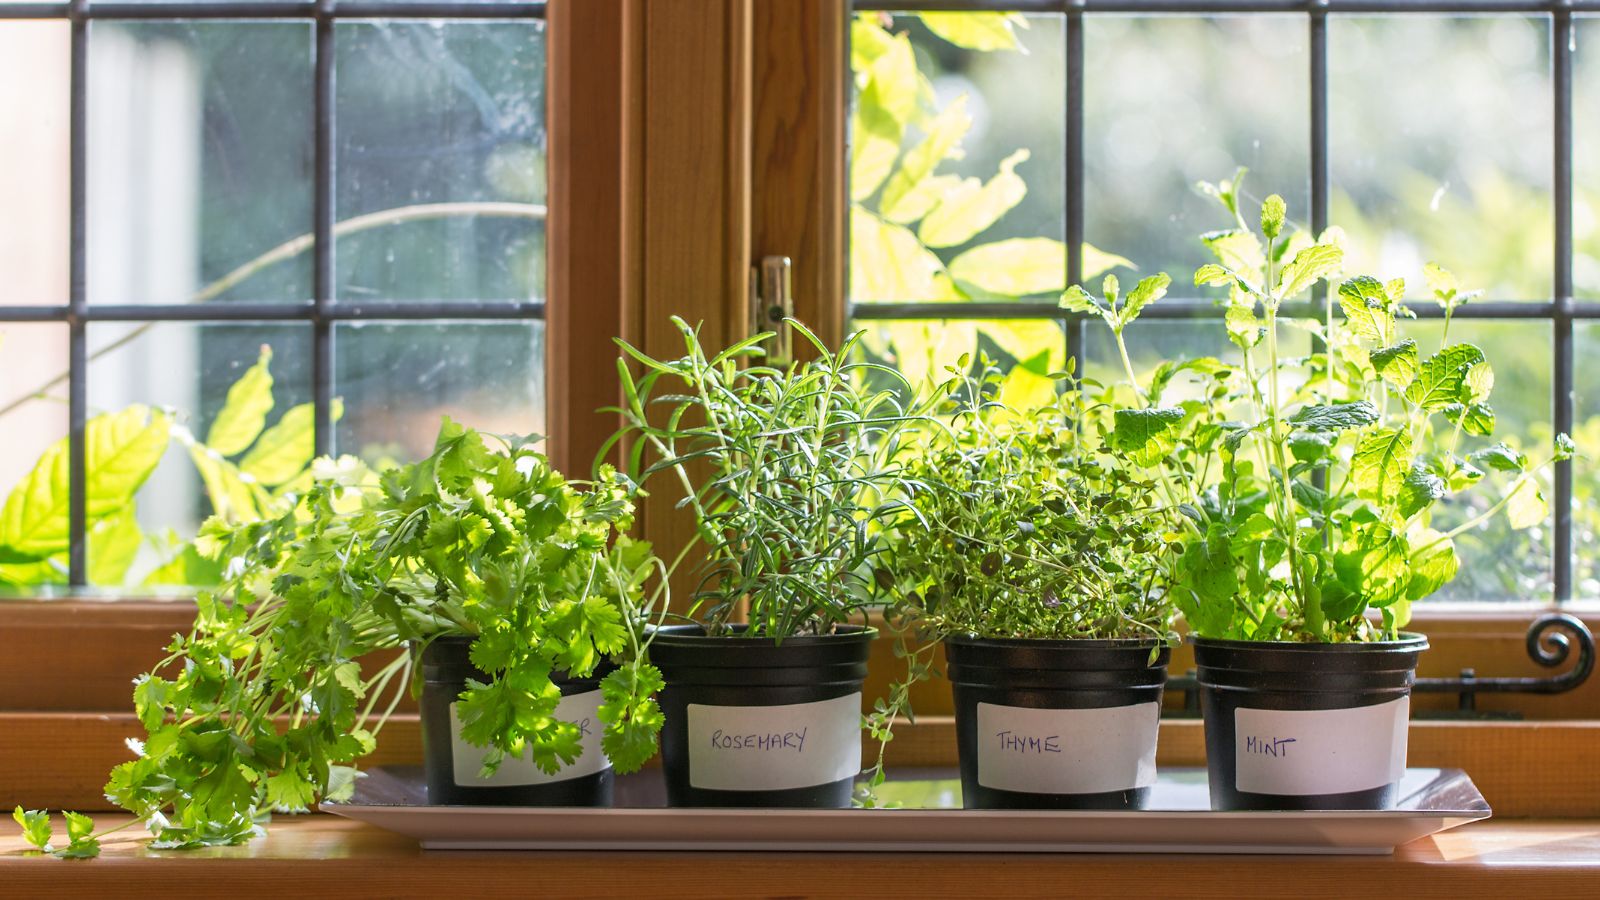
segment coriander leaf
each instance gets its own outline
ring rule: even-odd
[[[52,830],[48,811],[26,811],[19,805],[13,811],[12,818],[22,829],[23,836],[26,841],[40,850],[47,852],[52,850],[51,844]]]
[[[1412,454],[1410,435],[1405,429],[1391,428],[1376,431],[1366,436],[1358,443],[1351,461],[1351,475],[1359,497],[1384,505],[1393,502],[1411,466]]]
[[[664,723],[664,717],[653,695],[665,686],[659,670],[649,665],[621,667],[601,680],[602,700],[598,715],[606,724],[602,737],[602,748],[618,772],[624,774],[638,770],[655,752],[657,735]]]
[[[1361,427],[1377,422],[1379,417],[1377,408],[1370,401],[1361,401],[1304,407],[1288,420],[1292,426],[1310,431],[1335,431]]]
[[[1371,351],[1369,357],[1374,369],[1385,382],[1403,390],[1415,379],[1418,371],[1418,356],[1416,341],[1407,338],[1396,345]]]

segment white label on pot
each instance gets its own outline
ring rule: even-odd
[[[688,704],[687,721],[691,786],[702,789],[759,791],[799,788],[829,784],[858,774],[861,767],[861,696],[859,692],[832,699],[807,703],[770,706],[722,706]]]
[[[1354,708],[1319,710],[1278,710],[1239,708],[1235,711],[1236,785],[1239,791],[1284,795],[1315,795],[1343,793],[1378,788],[1399,781],[1404,773],[1409,715],[1409,696],[1386,703]]]
[[[988,788],[1026,793],[1085,794],[1125,790],[1152,785],[1156,779],[1155,757],[1159,722],[1159,703],[1153,702],[1119,707],[1076,709],[1021,708],[978,702],[977,707],[977,759],[979,784]]]
[[[454,703],[450,705],[453,775],[455,783],[463,787],[502,787],[535,785],[569,780],[599,773],[611,765],[601,748],[601,734],[603,727],[597,713],[603,695],[600,690],[564,696],[556,708],[555,717],[559,720],[576,724],[579,728],[582,751],[576,760],[553,774],[548,774],[537,767],[532,759],[531,750],[522,758],[505,757],[494,775],[487,778],[479,777],[486,750],[466,742],[461,736],[461,722]]]

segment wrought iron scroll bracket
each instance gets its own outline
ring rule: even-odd
[[[1573,690],[1589,679],[1596,665],[1596,643],[1588,627],[1576,617],[1565,613],[1552,613],[1541,616],[1530,625],[1526,639],[1528,657],[1542,667],[1557,668],[1567,663],[1576,648],[1577,662],[1562,674],[1545,677],[1504,677],[1480,678],[1472,668],[1463,669],[1458,678],[1417,678],[1414,691],[1428,693],[1456,693],[1459,697],[1458,709],[1463,712],[1475,712],[1477,695],[1487,693],[1557,694]]]

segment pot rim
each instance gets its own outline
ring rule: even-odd
[[[1166,641],[1156,638],[1141,639],[1137,638],[1103,639],[1069,638],[1065,639],[1051,638],[1023,638],[1019,637],[989,638],[967,633],[958,633],[945,636],[944,641],[962,646],[1002,649],[1062,650],[1066,651],[1089,650],[1148,650],[1154,647],[1167,647]]]
[[[713,637],[704,633],[704,626],[699,624],[679,624],[675,625],[653,625],[646,628],[652,648],[662,643],[678,646],[726,646],[740,644],[747,646],[826,646],[848,641],[853,642],[874,640],[878,634],[878,628],[861,625],[839,625],[834,633],[819,635],[794,635],[780,639],[763,636],[748,636],[738,633]],[[739,630],[747,630],[748,625],[729,626]]]
[[[1283,641],[1258,641],[1210,638],[1196,635],[1188,635],[1184,638],[1198,647],[1236,651],[1346,653],[1413,651],[1428,649],[1429,643],[1427,635],[1415,632],[1401,632],[1401,639],[1393,641],[1303,642]]]

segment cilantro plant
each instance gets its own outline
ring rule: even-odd
[[[1143,385],[1129,362],[1125,331],[1142,309],[1165,293],[1165,275],[1144,280],[1122,300],[1115,278],[1107,278],[1100,298],[1075,285],[1061,298],[1063,307],[1102,319],[1112,334],[1137,401],[1114,409],[1105,442],[1125,465],[1155,472],[1184,525],[1169,538],[1181,551],[1172,558],[1173,596],[1195,634],[1213,638],[1323,642],[1393,639],[1410,619],[1410,605],[1446,585],[1459,567],[1453,539],[1504,511],[1516,529],[1537,524],[1548,512],[1536,478],[1543,465],[1571,456],[1572,443],[1562,434],[1547,459],[1535,461],[1505,443],[1488,443],[1496,422],[1489,402],[1494,373],[1479,347],[1449,340],[1450,314],[1468,299],[1441,268],[1429,267],[1429,281],[1446,316],[1440,343],[1428,349],[1403,333],[1414,314],[1401,303],[1405,284],[1362,275],[1338,281],[1343,254],[1337,229],[1314,239],[1289,231],[1283,198],[1270,195],[1260,208],[1259,232],[1246,226],[1238,180],[1204,186],[1234,217],[1234,227],[1202,236],[1217,260],[1194,273],[1195,284],[1226,287],[1225,327],[1237,361],[1204,358],[1163,363]],[[1511,481],[1484,511],[1446,532],[1432,526],[1432,513],[1439,502],[1491,485],[1490,472],[1505,473]],[[1323,279],[1335,283],[1317,319],[1293,319],[1281,313]],[[1318,343],[1307,356],[1287,357],[1280,341],[1286,327],[1309,333]]]
[[[864,621],[871,594],[871,565],[883,548],[882,525],[901,507],[898,433],[917,416],[904,408],[895,390],[869,391],[864,385],[866,372],[876,371],[910,392],[900,373],[872,363],[852,361],[859,333],[834,353],[798,321],[788,323],[812,345],[816,359],[783,367],[745,363],[759,358],[765,333],[708,356],[694,327],[675,317],[686,351],[681,358],[660,361],[619,340],[626,355],[617,362],[625,397],[624,424],[611,441],[630,440],[631,469],[640,481],[662,472],[673,474],[698,525],[694,544],[705,553],[692,613],[711,635],[725,635],[742,602],[752,636],[774,638],[827,633],[854,617]],[[629,370],[629,357],[644,367],[638,380]]]
[[[648,661],[644,626],[660,599],[664,578],[647,597],[646,584],[662,572],[648,545],[625,537],[633,519],[632,483],[605,467],[591,484],[567,482],[525,438],[492,439],[446,420],[429,459],[385,472],[377,484],[318,479],[280,516],[232,527],[214,519],[198,543],[226,569],[222,587],[199,594],[195,630],[173,640],[166,660],[135,682],[134,703],[148,736],[130,743],[137,757],[115,768],[105,789],[109,799],[143,819],[163,849],[237,843],[251,838],[268,811],[304,811],[321,798],[347,797],[356,772],[349,765],[369,752],[407,683],[420,647],[442,635],[473,636],[471,657],[489,681],[470,681],[458,704],[465,740],[487,748],[485,774],[493,773],[505,756],[529,755],[542,770],[553,773],[582,753],[578,725],[555,718],[560,691],[550,678],[556,669],[587,677],[606,656],[619,666],[602,680],[603,750],[619,772],[636,771],[653,753],[662,717],[652,695],[663,683]]]

